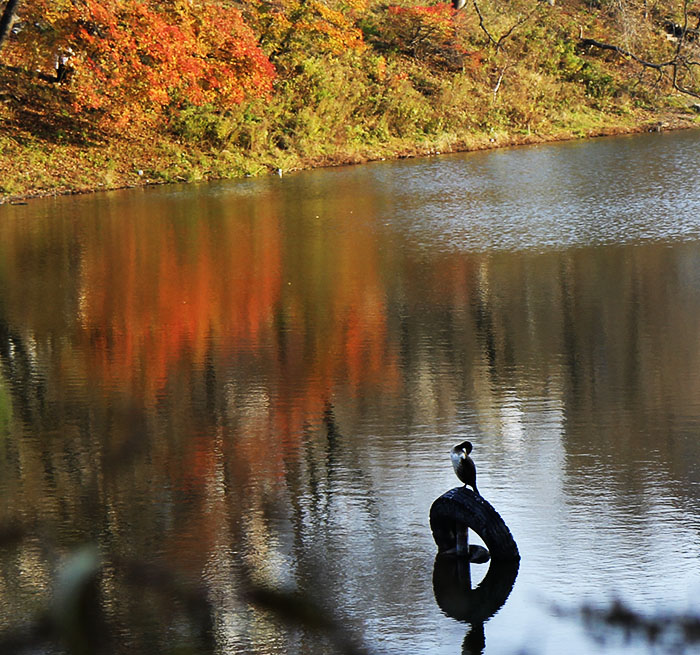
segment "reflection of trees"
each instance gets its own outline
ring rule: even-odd
[[[695,337],[700,307],[695,280],[693,246],[669,248],[661,244],[630,248],[586,249],[550,254],[472,256],[472,266],[463,273],[464,298],[452,303],[443,283],[438,287],[447,307],[437,307],[431,317],[424,312],[414,326],[404,328],[411,336],[411,358],[422,351],[429,354],[430,397],[466,397],[476,406],[481,421],[497,416],[509,394],[526,401],[550,398],[561,405],[566,419],[566,447],[571,453],[590,452],[613,455],[633,467],[652,447],[665,455],[665,465],[676,470],[673,476],[687,477],[687,457],[672,440],[696,420],[695,407],[700,384],[698,369],[700,346]],[[415,317],[421,310],[418,302],[404,311]],[[483,427],[498,434],[501,429],[497,422]],[[420,378],[419,370],[405,375],[408,381]],[[653,444],[642,441],[653,437]]]
[[[49,534],[45,549],[59,553],[85,541],[100,543],[112,557],[161,560],[196,578],[208,569],[217,580],[234,580],[241,566],[271,580],[287,575],[276,567],[271,525],[280,520],[273,508],[286,474],[292,495],[306,493],[293,487],[299,477],[290,474],[304,451],[315,467],[314,450],[327,445],[327,466],[314,473],[324,496],[318,508],[328,501],[338,456],[352,461],[352,453],[343,448],[331,405],[334,381],[341,378],[348,393],[359,394],[370,381],[393,383],[397,372],[386,344],[385,318],[377,267],[365,267],[360,281],[352,274],[350,258],[341,258],[335,271],[307,271],[308,263],[287,262],[284,274],[295,283],[283,289],[282,232],[271,204],[264,213],[239,220],[224,212],[194,223],[184,215],[112,215],[79,226],[69,243],[22,232],[22,226],[10,227],[10,254],[3,261],[8,292],[3,295],[4,317],[0,353],[20,421],[14,427],[2,490],[13,499],[9,516],[20,514],[29,528],[25,544]],[[117,569],[103,581],[103,595],[115,623],[144,627],[154,620],[146,601],[125,592],[126,579]],[[222,617],[220,631],[235,642],[236,634],[257,633],[264,644],[274,627],[246,612],[232,623]],[[306,276],[327,273],[329,303],[320,308],[301,286]],[[51,579],[56,558],[40,556],[35,578]],[[210,586],[220,602],[238,600],[229,583]],[[52,266],[34,266],[27,277],[22,270],[28,258],[39,263],[46,252]],[[9,578],[33,588],[16,562]],[[232,563],[220,555],[233,548],[243,555]],[[166,628],[148,639],[168,639]],[[334,243],[336,254],[345,244]]]
[[[42,399],[45,392],[43,382],[38,377],[28,348],[19,334],[13,332],[5,322],[0,321],[0,359],[5,377],[13,381],[14,399],[14,406],[26,423],[31,424],[40,418]]]
[[[27,545],[2,559],[5,575],[27,607],[35,590],[45,588],[55,566],[41,546],[46,536],[59,552],[90,539],[122,557],[139,556],[172,564],[187,577],[207,576],[225,645],[258,631],[260,644],[279,629],[252,611],[234,617],[225,610],[237,600],[236,572],[248,567],[264,579],[304,585],[313,577],[317,551],[334,548],[332,517],[338,498],[352,488],[369,498],[376,483],[366,468],[397,453],[376,448],[364,435],[363,419],[371,415],[375,431],[408,432],[416,424],[451,430],[455,416],[468,405],[478,429],[505,443],[507,403],[547,400],[561,407],[566,472],[574,479],[577,454],[595,452],[634,464],[654,444],[667,478],[689,480],[698,444],[685,439],[696,419],[700,350],[695,336],[700,299],[696,291],[693,248],[659,246],[495,255],[419,253],[363,222],[343,231],[320,204],[287,223],[279,219],[294,209],[294,199],[272,194],[254,208],[244,197],[234,210],[225,204],[151,202],[143,210],[123,206],[97,220],[79,218],[67,228],[61,221],[2,225],[0,357],[13,412],[1,462],[3,493],[12,500],[4,512],[30,525]],[[105,580],[103,591],[115,616],[128,625],[137,620],[136,599],[120,605],[120,584]],[[367,499],[353,507],[364,529],[374,530],[378,507]],[[371,216],[369,200],[353,197],[341,202]],[[279,550],[292,552],[295,567],[285,566]],[[631,476],[623,481],[633,492],[638,484]]]

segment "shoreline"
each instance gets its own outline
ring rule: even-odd
[[[283,170],[283,174],[318,169],[362,164],[380,161],[396,161],[404,159],[502,149],[514,147],[656,132],[673,131],[700,128],[698,117],[684,113],[664,113],[654,117],[648,117],[632,125],[610,125],[590,130],[585,134],[575,134],[564,129],[560,132],[545,135],[533,134],[501,134],[487,139],[485,134],[475,134],[473,140],[462,139],[441,148],[437,148],[438,136],[432,146],[419,144],[393,149],[386,143],[387,150],[375,155],[345,154],[341,151],[335,155],[307,159],[302,165]],[[166,179],[136,178],[125,183],[108,184],[98,183],[91,185],[60,188],[46,188],[28,192],[0,195],[0,207],[7,205],[11,206],[24,205],[30,201],[72,195],[83,195],[139,188],[241,179],[254,176],[241,174],[234,175],[206,175],[197,179]],[[274,170],[266,168],[268,176],[274,174]]]

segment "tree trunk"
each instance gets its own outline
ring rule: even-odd
[[[7,0],[7,1],[0,17],[0,48],[2,47],[3,43],[9,35],[15,20],[17,7],[19,3],[19,0]]]

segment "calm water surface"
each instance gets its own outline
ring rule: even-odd
[[[201,589],[212,608],[216,653],[331,653],[330,642],[246,603],[247,583],[303,592],[375,653],[481,653],[480,631],[441,612],[433,582],[436,549],[427,522],[432,501],[455,484],[447,450],[464,437],[473,441],[481,491],[508,523],[523,558],[507,604],[484,625],[485,653],[646,653],[650,647],[611,635],[599,642],[578,620],[558,614],[583,603],[604,608],[616,597],[646,614],[700,609],[700,134],[684,132],[368,165],[250,181],[122,192],[0,207],[0,553],[0,630],[13,636],[49,603],[67,559],[87,544],[97,545],[103,565],[98,580],[105,622],[122,652],[166,652],[193,637],[183,595]],[[470,575],[475,586],[489,567],[474,565]],[[63,652],[45,644],[31,652]]]

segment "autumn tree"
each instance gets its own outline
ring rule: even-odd
[[[403,51],[416,57],[421,57],[447,50],[455,47],[455,22],[456,11],[451,4],[443,3],[429,6],[422,5],[405,7],[401,6],[389,6],[387,10],[386,35],[389,40]]]
[[[247,15],[260,35],[261,44],[274,61],[287,53],[311,53],[339,55],[344,52],[364,49],[363,33],[355,26],[355,17],[362,14],[365,8],[366,0],[349,0],[344,3],[329,3],[322,0],[282,0],[278,2],[271,2],[267,0],[248,0],[249,13]]]
[[[210,103],[223,108],[238,104],[247,97],[262,95],[270,91],[275,74],[272,65],[257,44],[257,39],[237,9],[214,1],[156,0],[37,0],[20,7],[19,16],[21,28],[12,43],[9,56],[15,63],[31,70],[53,70],[59,61],[71,68],[70,84],[74,111],[99,110],[108,122],[118,127],[157,119],[166,107]]]

